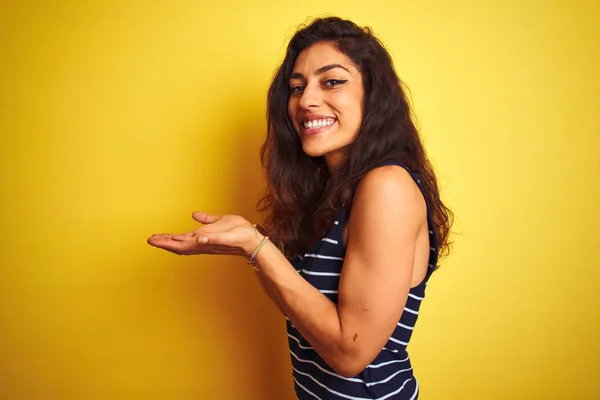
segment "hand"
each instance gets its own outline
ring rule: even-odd
[[[263,238],[253,225],[241,216],[233,215],[216,216],[201,212],[194,212],[191,217],[204,225],[190,232],[183,234],[155,234],[148,238],[147,242],[151,245],[171,252],[180,255],[211,254],[239,255],[247,258]]]

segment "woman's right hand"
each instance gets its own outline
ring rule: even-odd
[[[205,225],[184,234],[155,234],[148,238],[147,242],[151,245],[171,252],[180,255],[213,254],[234,255],[248,257],[263,238],[263,237],[253,225],[241,216],[233,215],[216,216],[201,212],[195,212],[191,215],[196,221]]]

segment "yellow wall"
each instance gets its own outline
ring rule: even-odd
[[[181,258],[150,247],[144,241],[152,233],[193,229],[192,210],[239,213],[252,220],[261,182],[258,150],[264,136],[265,91],[293,28],[307,17],[331,12],[373,26],[391,51],[400,74],[410,87],[421,127],[449,204],[457,214],[455,251],[432,280],[410,351],[425,399],[534,399],[599,398],[600,316],[598,245],[600,161],[600,56],[600,7],[595,1],[492,1],[366,2],[362,1],[242,2],[143,1],[63,2],[3,2],[0,8],[0,172],[2,179],[0,278],[0,398],[15,399],[289,399],[293,398],[284,324],[242,260],[219,257]]]

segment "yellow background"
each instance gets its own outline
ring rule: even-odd
[[[2,181],[0,275],[0,398],[11,399],[294,399],[284,323],[262,292],[251,270],[242,260],[214,256],[182,258],[148,246],[145,241],[151,233],[188,231],[197,225],[190,218],[192,210],[241,214],[253,221],[262,180],[257,151],[264,138],[265,91],[295,27],[311,16],[333,13],[373,27],[392,53],[398,72],[410,88],[415,112],[447,201],[457,216],[454,252],[432,279],[410,350],[424,399],[599,399],[600,313],[598,248],[600,164],[600,7],[596,1],[334,1],[271,2],[137,1],[62,2],[3,2],[0,6],[0,166]]]

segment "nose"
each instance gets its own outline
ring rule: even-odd
[[[318,107],[322,104],[322,94],[320,88],[316,85],[307,84],[302,92],[302,94],[299,103],[302,108],[306,109]]]

